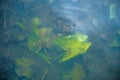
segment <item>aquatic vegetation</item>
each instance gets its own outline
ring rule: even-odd
[[[51,28],[47,28],[43,27],[45,28],[41,28],[37,29],[39,28],[34,29],[32,34],[31,35],[28,40],[28,46],[29,50],[30,50],[36,53],[37,54],[39,54],[48,64],[52,66],[51,62],[50,61],[48,56],[46,55],[47,53],[47,49],[45,48],[51,48],[52,47],[54,43],[53,44],[54,39],[53,41],[54,37],[54,33],[53,35],[52,30]],[[45,54],[42,53],[41,54],[41,50],[43,47],[44,51]]]
[[[52,67],[53,67],[55,66],[51,63],[50,58],[50,57],[43,53],[39,52],[35,53],[37,54],[42,58]]]
[[[117,34],[110,45],[110,47],[120,47],[120,30],[118,30]]]
[[[63,37],[61,37],[57,39],[56,38],[56,43],[55,41],[56,45],[60,46],[64,51],[65,49],[64,56],[63,54],[62,58],[60,58],[59,62],[64,62],[71,59],[72,58],[73,58],[81,54],[85,54],[83,53],[87,52],[88,48],[91,46],[91,42],[88,42],[88,36],[80,33],[76,33],[76,34]]]
[[[69,72],[63,75],[63,80],[83,80],[85,77],[85,73],[81,65],[77,63],[74,63],[73,69]]]
[[[120,39],[117,38],[119,37],[115,38],[110,46],[111,47],[120,47]]]
[[[39,52],[41,50],[42,46],[39,42],[38,38],[35,36],[30,36],[28,39],[28,43],[27,43],[29,50],[35,52]]]
[[[118,30],[117,34],[120,36],[120,30]]]
[[[41,80],[44,80],[48,72],[48,68],[47,70],[46,68],[42,77]]]
[[[55,34],[53,33],[51,28],[42,28],[38,29],[35,29],[34,31],[37,37],[38,35],[39,39],[40,42],[42,46],[43,45],[48,48],[51,48],[54,43],[53,43],[55,36]]]
[[[53,44],[54,39],[53,41],[54,37],[54,33],[53,35],[52,30],[51,28],[42,28],[38,29],[34,29],[34,33],[32,34],[31,35],[28,40],[28,48],[32,51],[40,51],[42,47],[45,48],[51,48],[52,47],[54,43]]]
[[[32,18],[30,25],[31,25],[30,28],[27,28],[25,23],[24,25],[24,22],[17,22],[16,25],[23,31],[25,31],[30,32],[34,29],[38,28],[38,27],[41,23],[40,19],[38,18],[40,17],[36,17]],[[32,29],[32,30],[31,30],[31,29]]]
[[[18,40],[22,41],[23,40],[26,38],[25,36],[21,34],[22,35],[18,35]]]
[[[16,24],[21,30],[25,30],[26,27],[25,26],[23,23],[17,22]]]
[[[15,63],[15,71],[17,75],[18,76],[22,77],[23,76],[27,78],[31,78],[31,75],[32,71],[30,67],[33,63],[30,59],[26,58],[19,58],[21,59],[17,59]]]
[[[68,60],[86,52],[91,45],[90,41],[89,43],[88,40],[88,36],[80,33],[77,33],[73,35],[65,36],[56,37],[51,28],[45,27],[39,28],[35,27],[34,29],[33,27],[31,34],[28,39],[28,46],[29,50],[33,51],[34,52],[40,56],[51,66],[53,66],[50,60],[50,57],[48,55],[47,48],[51,48],[55,45],[60,47],[61,48],[65,51],[62,55],[61,53],[62,57],[62,58],[59,59],[59,62],[64,62]],[[33,19],[34,24],[36,21],[36,25],[38,21],[39,23],[38,17],[36,20],[36,17],[34,21]],[[43,49],[42,51],[41,53],[41,49]]]
[[[110,20],[115,19],[117,22],[116,11],[116,4],[110,4],[109,10],[110,12],[109,11],[110,17],[109,16]]]
[[[7,14],[5,12],[3,17],[4,17],[3,27],[5,28],[7,24]]]
[[[41,22],[39,18],[40,17],[34,17],[32,20],[32,26],[37,27],[41,24]]]
[[[112,43],[111,42],[110,47],[120,47],[120,30],[119,32],[118,30],[117,35],[114,39]]]

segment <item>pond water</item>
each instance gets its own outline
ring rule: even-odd
[[[120,74],[120,0],[0,0],[0,80],[120,80],[119,74]]]

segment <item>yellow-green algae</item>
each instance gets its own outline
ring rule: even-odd
[[[17,75],[17,76],[22,77],[23,76],[27,78],[31,78],[32,69],[31,71],[30,67],[33,63],[30,59],[26,58],[19,58],[21,59],[17,59],[15,63],[15,71]]]
[[[56,45],[60,46],[64,51],[65,49],[64,56],[61,58],[60,58],[59,62],[64,62],[71,59],[72,58],[73,58],[81,54],[82,54],[86,53],[88,49],[91,45],[91,42],[88,42],[88,36],[80,33],[76,33],[76,34],[63,37],[61,37],[57,39],[56,38],[56,43],[55,41]]]
[[[83,67],[78,63],[74,63],[74,65],[72,69],[72,70],[67,73],[63,75],[63,80],[83,80],[85,77],[85,73]]]

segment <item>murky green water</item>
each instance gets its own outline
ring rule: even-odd
[[[120,15],[119,17],[120,11],[120,1],[118,0],[60,0],[1,0],[0,3],[0,80],[120,80],[119,76],[120,72]]]

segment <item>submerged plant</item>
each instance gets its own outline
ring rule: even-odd
[[[30,67],[33,63],[30,59],[26,58],[19,58],[21,59],[17,59],[15,63],[15,71],[17,75],[17,76],[22,77],[23,76],[27,78],[31,78],[31,75],[32,71]]]
[[[77,56],[86,52],[91,45],[91,42],[88,42],[88,36],[80,33],[76,33],[76,34],[63,37],[57,39],[55,43],[57,43],[55,44],[59,46],[64,50],[65,50],[64,54],[63,54],[62,58],[60,58],[59,62],[64,62],[71,59],[72,58],[76,57]]]
[[[49,55],[48,57],[48,53],[47,49],[49,49],[53,47],[53,45],[59,46],[59,48],[61,48],[65,51],[62,55],[61,53],[62,56],[63,57],[59,59],[59,62],[64,62],[79,55],[80,54],[82,54],[86,52],[91,45],[91,44],[92,43],[88,42],[88,36],[80,33],[77,33],[73,35],[65,36],[60,36],[56,37],[51,28],[45,27],[40,28],[36,27],[32,28],[31,34],[28,39],[28,46],[29,50],[30,50],[41,56],[49,65],[54,66],[51,63]],[[40,21],[39,22],[39,18],[35,17],[37,18],[33,18],[32,20],[32,24],[34,24],[34,26],[38,26]]]
[[[53,44],[54,39],[53,41],[54,37],[54,33],[53,35],[52,30],[51,28],[47,28],[43,27],[45,28],[41,28],[37,29],[39,28],[34,29],[31,35],[28,40],[28,46],[29,50],[30,50],[40,55],[48,64],[52,65],[50,61],[48,55],[47,57],[47,53],[48,53],[46,48],[51,48],[52,47],[54,43]],[[43,51],[41,54],[41,49],[43,49]],[[45,54],[43,54],[44,51]]]
[[[35,51],[40,51],[42,47],[49,48],[51,48],[53,44],[54,39],[53,41],[54,38],[54,34],[52,33],[52,29],[50,28],[42,28],[38,29],[34,29],[33,31],[33,35],[32,33],[28,40],[28,46],[30,50]]]
[[[51,48],[52,47],[54,43],[54,39],[55,37],[54,33],[53,33],[51,28],[42,28],[38,29],[35,29],[34,31],[37,37],[38,35],[39,39],[40,42],[39,43],[43,46],[45,46],[47,48]]]
[[[117,34],[120,36],[120,30],[118,30]]]
[[[38,37],[34,36],[30,36],[28,39],[28,43],[27,43],[29,50],[35,52],[39,52],[41,50],[42,46],[39,42]]]
[[[120,29],[117,33],[117,35],[114,39],[112,43],[111,42],[110,47],[120,47]]]
[[[32,20],[32,26],[37,27],[41,24],[40,18],[38,17],[34,17]]]
[[[115,19],[117,21],[118,21],[116,15],[116,4],[110,4],[109,10],[110,18],[109,16],[110,20]]]
[[[81,65],[77,63],[74,63],[73,69],[67,73],[63,75],[63,80],[83,80],[85,77],[85,73]]]
[[[41,80],[44,80],[48,72],[48,69],[45,69],[45,70],[42,77],[41,76]]]
[[[25,25],[23,23],[17,22],[16,25],[22,30],[26,29],[25,28]]]

